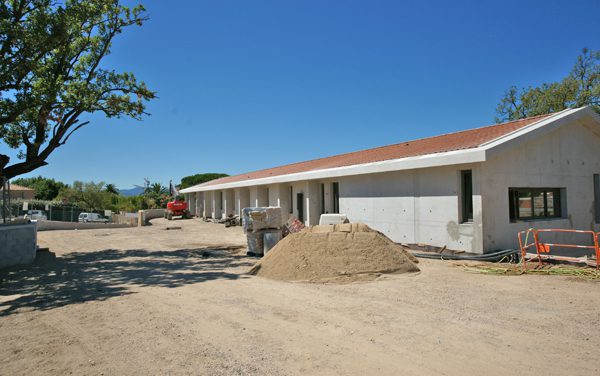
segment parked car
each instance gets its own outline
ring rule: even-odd
[[[42,210],[28,210],[26,214],[24,216],[25,219],[34,220],[47,220],[47,218],[46,213]]]
[[[100,215],[96,213],[87,213],[83,212],[85,213],[80,213],[78,218],[78,222],[84,222],[107,223],[108,219],[103,217]]]

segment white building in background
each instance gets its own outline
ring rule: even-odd
[[[363,222],[401,243],[420,243],[479,253],[518,247],[516,232],[532,227],[547,228],[599,229],[600,216],[600,117],[589,106],[506,123],[277,167],[219,179],[181,190],[195,215],[202,217],[222,218],[231,214],[239,214],[242,208],[252,206],[280,206],[283,212],[297,217],[308,225],[317,224],[321,213],[345,213],[351,222]]]

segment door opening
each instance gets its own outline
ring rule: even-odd
[[[298,217],[299,221],[304,222],[304,200],[303,193],[298,193],[297,196],[297,205]]]

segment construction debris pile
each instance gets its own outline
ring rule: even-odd
[[[292,233],[283,239],[250,270],[250,274],[278,280],[312,282],[347,282],[372,280],[383,274],[414,272],[420,271],[416,265],[417,259],[402,247],[396,244],[384,235],[361,223],[313,226],[297,233]]]

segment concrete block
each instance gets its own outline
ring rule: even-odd
[[[35,259],[37,247],[37,232],[36,223],[27,223],[29,224],[7,225],[0,225],[0,268],[12,266],[32,263]]]

